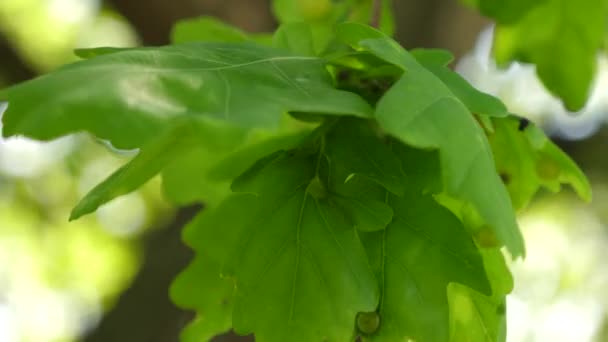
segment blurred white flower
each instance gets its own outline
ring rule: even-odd
[[[71,152],[73,145],[73,137],[67,136],[48,142],[39,142],[23,137],[0,138],[0,173],[10,177],[30,178],[38,176],[45,172],[53,165],[61,162],[66,155]],[[6,107],[2,108],[2,103],[0,103],[0,115]],[[3,128],[0,123],[0,130]]]
[[[490,27],[481,33],[473,51],[461,59],[456,67],[456,71],[460,73],[476,87],[481,90],[497,96],[503,100],[511,112],[527,117],[541,126],[550,134],[569,139],[582,139],[594,133],[602,124],[608,120],[608,58],[605,54],[598,56],[598,70],[588,103],[581,111],[574,113],[566,111],[562,105],[560,100],[549,93],[544,87],[536,75],[534,66],[515,62],[505,69],[498,68],[491,54],[494,28]]]

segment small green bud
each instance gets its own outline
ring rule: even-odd
[[[380,323],[380,315],[376,312],[360,312],[357,316],[357,326],[360,331],[366,335],[370,335],[374,333],[378,330]]]

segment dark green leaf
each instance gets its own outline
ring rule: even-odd
[[[337,177],[335,187],[339,187],[341,183],[346,183],[348,177],[355,174],[365,177],[381,185],[393,193],[402,194],[406,185],[404,181],[405,175],[401,168],[401,163],[388,144],[382,141],[379,136],[375,134],[369,122],[360,120],[340,120],[326,137],[326,156],[333,169],[333,177]]]
[[[374,277],[354,228],[343,215],[332,206],[328,199],[320,199],[309,195],[307,188],[314,178],[318,156],[305,157],[297,155],[287,155],[268,162],[240,183],[238,190],[256,194],[262,206],[258,216],[247,228],[237,249],[239,257],[234,265],[237,284],[233,321],[235,330],[240,333],[254,332],[257,341],[345,341],[352,337],[357,312],[374,310],[377,304],[378,292]]]
[[[484,270],[482,259],[477,248],[459,220],[446,209],[435,202],[431,197],[408,192],[404,198],[391,196],[389,202],[395,213],[394,221],[383,231],[361,235],[383,291],[378,311],[380,316],[380,329],[369,337],[369,341],[406,341],[410,339],[417,341],[447,341],[449,336],[448,325],[449,320],[447,290],[450,283],[456,282],[470,287],[487,294],[491,293],[490,286]]]
[[[338,197],[335,200],[349,215],[353,220],[355,226],[358,230],[368,232],[382,230],[393,220],[393,209],[385,203],[368,197],[356,198],[352,198],[346,197],[342,198]]]

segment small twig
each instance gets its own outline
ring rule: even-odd
[[[371,0],[373,1],[372,6],[372,14],[370,22],[370,26],[374,27],[375,28],[379,28],[381,19],[382,7],[382,0]]]

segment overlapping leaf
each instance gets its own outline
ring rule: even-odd
[[[382,295],[378,311],[381,322],[379,330],[367,338],[371,341],[404,341],[410,339],[418,341],[447,341],[449,334],[448,324],[449,323],[447,289],[449,283],[454,282],[466,285],[486,294],[490,293],[490,286],[486,277],[481,257],[473,241],[458,219],[446,209],[439,205],[429,196],[425,196],[415,193],[408,193],[403,198],[391,196],[389,202],[395,212],[395,219],[385,230],[363,235],[362,239],[380,283]]]
[[[282,51],[249,44],[193,43],[159,48],[126,49],[67,66],[55,72],[0,92],[0,99],[9,101],[9,107],[3,118],[5,136],[19,134],[43,140],[78,131],[86,130],[120,148],[142,147],[142,152],[134,161],[120,170],[85,199],[75,211],[73,217],[87,213],[116,196],[137,188],[181,154],[189,154],[192,149],[198,151],[197,163],[211,163],[244,142],[248,128],[278,130],[284,111],[313,112],[340,115],[369,116],[371,110],[368,104],[354,94],[334,89],[329,75],[324,68],[324,62],[318,58],[291,56]],[[183,169],[174,169],[174,178],[195,182]],[[199,157],[211,155],[200,151],[212,151],[212,157],[202,161]],[[60,92],[51,91],[60,86]],[[186,196],[174,195],[180,200]],[[218,141],[226,142],[223,147]]]
[[[412,55],[416,58],[418,62],[440,79],[461,102],[466,105],[470,112],[485,115],[503,117],[508,115],[506,107],[498,98],[480,91],[475,88],[461,76],[447,67],[446,62],[451,55],[449,52],[441,50],[433,50],[417,49],[412,51]]]
[[[358,24],[343,24],[339,29],[339,33],[343,39],[361,49],[367,50],[390,63],[397,65],[404,70],[403,76],[380,100],[376,107],[376,120],[385,131],[407,144],[420,148],[439,148],[444,186],[447,192],[463,201],[471,203],[483,220],[494,229],[501,242],[505,244],[513,256],[524,256],[523,239],[517,225],[508,193],[497,175],[490,147],[483,131],[466,107],[441,80],[417,62],[415,58],[393,41],[376,31]]]
[[[461,284],[453,283],[448,286],[448,295],[450,318],[450,342],[465,341],[504,342],[506,338],[506,295],[513,290],[513,278],[505,262],[503,254],[498,248],[482,248],[480,251],[483,258],[484,265],[492,290],[492,295],[486,295]]]
[[[308,188],[313,180],[318,157],[296,156],[282,156],[260,165],[235,184],[235,190],[257,194],[262,207],[258,215],[241,236],[234,272],[237,284],[233,321],[234,329],[241,333],[254,332],[257,341],[300,341],[345,340],[352,334],[356,313],[360,311],[372,311],[377,304],[378,292],[373,275],[353,226],[342,213],[334,208],[328,199],[319,197]]]
[[[244,227],[250,222],[256,211],[258,200],[252,194],[233,194],[217,206],[206,209],[197,216],[184,230],[184,241],[197,252],[194,260],[175,280],[171,288],[171,298],[178,306],[197,311],[197,317],[185,330],[182,335],[183,341],[205,341],[220,333],[227,331],[232,327],[232,317],[235,288],[235,280],[222,274],[222,270],[229,257],[229,252],[233,250],[239,235]]]
[[[372,17],[375,10],[373,1],[369,0],[273,0],[272,5],[273,11],[279,22],[283,24],[301,23],[305,22],[310,26],[313,50],[318,55],[332,49],[334,26],[338,23],[349,21],[370,24],[374,19]],[[392,0],[381,0],[378,26],[380,30],[389,35],[393,35],[395,26],[392,5]]]

